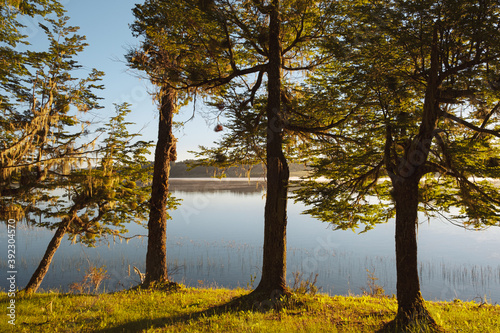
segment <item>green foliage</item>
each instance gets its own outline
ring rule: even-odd
[[[71,238],[92,246],[102,236],[107,234],[116,235],[126,232],[125,222],[144,220],[149,210],[149,192],[146,186],[150,181],[150,169],[146,157],[149,153],[150,143],[136,140],[137,135],[128,132],[124,117],[130,112],[128,103],[116,106],[116,115],[99,131],[103,137],[100,146],[96,147],[98,137],[87,139],[90,123],[84,120],[83,116],[86,112],[100,108],[95,90],[104,89],[99,83],[103,73],[94,69],[85,77],[78,76],[74,73],[82,67],[73,59],[86,47],[85,37],[77,34],[78,28],[67,25],[68,18],[59,15],[55,18],[46,18],[40,26],[50,43],[46,51],[28,51],[16,54],[21,67],[2,82],[8,82],[1,87],[8,96],[2,98],[0,118],[0,182],[2,218],[9,218],[13,212],[37,222],[39,215],[46,218],[38,225],[57,228],[61,222],[53,222],[58,219],[62,221],[75,210],[79,212],[73,218],[69,233]],[[22,1],[20,11],[2,8],[5,20],[11,20],[13,30],[21,27],[15,18],[20,12],[30,15],[41,15],[51,12],[60,13],[60,5],[51,1]],[[8,44],[15,45],[13,39],[2,41]],[[12,36],[21,42],[24,36]]]
[[[83,119],[83,114],[88,111],[100,108],[95,91],[103,88],[98,83],[104,74],[94,69],[85,78],[78,78],[75,73],[80,67],[73,58],[86,47],[84,37],[76,34],[78,28],[67,26],[68,17],[58,17],[54,19],[45,19],[45,25],[41,25],[50,44],[47,51],[16,53],[20,67],[15,67],[10,76],[6,76],[1,90],[7,95],[1,97],[0,110],[0,189],[2,195],[0,215],[7,218],[15,211],[19,219],[32,208],[36,210],[30,203],[44,196],[43,191],[50,189],[59,181],[61,174],[65,174],[68,169],[77,167],[86,158],[83,154],[95,145],[95,140],[82,140],[88,133],[89,123]],[[8,63],[0,67],[6,70]]]
[[[58,185],[64,188],[64,201],[51,201],[46,209],[41,212],[47,217],[63,219],[74,207],[78,207],[78,213],[70,227],[68,234],[71,239],[93,247],[101,237],[112,236],[119,236],[127,231],[125,225],[133,221],[141,223],[146,219],[149,213],[149,204],[150,190],[148,186],[151,182],[152,166],[146,159],[152,144],[144,141],[136,141],[137,134],[130,134],[126,127],[129,123],[125,122],[125,116],[130,112],[129,104],[116,105],[116,114],[101,130],[105,135],[95,157],[87,155],[89,162],[86,168],[82,168],[71,170]],[[51,228],[57,228],[59,223],[49,223],[41,224]],[[171,206],[175,206],[177,201],[172,198],[170,202]],[[66,204],[62,203],[67,200]]]
[[[127,56],[129,63],[132,67],[146,72],[153,83],[158,85],[167,84],[175,86],[189,86],[203,78],[211,75],[214,71],[218,72],[228,64],[219,64],[219,56],[214,54],[222,38],[214,28],[217,24],[216,18],[198,7],[198,1],[145,1],[144,4],[137,4],[133,11],[136,21],[130,26],[135,36],[144,38],[141,47],[130,51]],[[209,57],[205,57],[202,50],[211,52]]]
[[[266,153],[266,129],[267,117],[265,116],[266,98],[260,98],[255,101],[253,107],[245,106],[243,99],[249,97],[244,95],[240,97],[234,90],[232,94],[226,93],[223,96],[212,103],[226,119],[224,126],[224,131],[220,140],[216,143],[216,147],[199,146],[199,150],[193,152],[197,159],[195,165],[199,165],[215,167],[223,171],[231,167],[242,165],[252,166],[265,163]]]
[[[19,14],[27,15],[32,17],[36,15],[40,15],[44,16],[51,13],[55,13],[60,14],[63,10],[62,6],[59,1],[53,0],[0,0],[0,6],[7,10],[14,11],[16,15]]]
[[[248,1],[234,1],[218,0],[205,2],[196,0],[188,1],[146,1],[141,5],[136,5],[134,12],[136,20],[131,27],[135,35],[144,37],[142,51],[130,52],[129,58],[133,64],[149,73],[157,71],[149,66],[163,65],[162,72],[157,75],[161,82],[163,75],[173,84],[186,88],[204,86],[209,88],[226,83],[239,76],[258,72],[251,67],[264,64],[268,56],[268,9],[256,2]],[[280,12],[283,25],[283,43],[285,66],[299,65],[303,59],[299,55],[305,45],[309,45],[324,32],[324,25],[319,24],[327,19],[321,15],[321,9],[327,5],[320,1],[280,1]],[[315,59],[317,55],[311,54],[308,60]]]
[[[497,160],[499,131],[498,112],[500,96],[496,84],[500,51],[498,47],[500,38],[495,22],[500,16],[498,5],[494,0],[477,3],[465,1],[421,2],[401,2],[380,1],[339,4],[336,13],[343,18],[337,34],[325,40],[324,47],[336,58],[308,79],[308,92],[298,105],[307,115],[337,116],[337,126],[331,129],[328,136],[318,136],[312,146],[316,156],[312,161],[313,179],[328,179],[324,182],[310,181],[297,192],[297,199],[311,205],[308,212],[341,228],[355,228],[360,221],[371,227],[375,223],[385,221],[394,214],[392,207],[394,184],[414,179],[419,183],[420,209],[430,215],[450,213],[453,207],[459,207],[459,214],[452,213],[454,223],[464,226],[478,228],[485,225],[499,225],[499,189],[487,180],[500,177]]]
[[[3,108],[10,104],[9,102],[10,94],[13,90],[17,90],[21,88],[20,79],[29,72],[26,66],[27,55],[16,48],[19,44],[29,44],[27,40],[27,36],[22,33],[24,26],[21,22],[21,18],[25,17],[40,18],[52,13],[60,15],[63,11],[60,2],[53,0],[2,0],[0,3],[0,48],[2,55],[2,61],[0,67],[0,106]]]
[[[190,39],[200,42],[188,43],[189,47],[197,45],[197,51],[211,64],[207,67],[203,64],[205,71],[194,80],[183,79],[178,86],[195,89],[201,87],[210,92],[212,99],[208,104],[212,107],[212,118],[219,123],[220,117],[224,119],[222,138],[216,143],[216,147],[202,146],[196,154],[200,160],[199,164],[219,167],[223,169],[240,164],[251,165],[265,163],[269,130],[268,123],[274,132],[279,133],[284,123],[291,123],[290,105],[285,101],[279,114],[272,119],[268,119],[267,112],[269,84],[266,79],[271,66],[269,35],[271,8],[258,2],[245,1],[215,1],[208,11],[198,6],[193,13],[202,12],[202,16],[196,22],[196,29]],[[309,71],[329,57],[319,50],[319,42],[327,33],[331,27],[331,17],[324,14],[330,2],[320,1],[278,1],[276,7],[279,7],[280,25],[281,60],[278,66],[283,74],[280,80],[283,86],[282,97],[290,94],[295,87],[297,73]],[[283,138],[287,158],[296,158],[303,148],[301,139],[294,135]],[[184,35],[180,36],[175,34],[174,24],[166,21],[167,30],[171,35],[165,34],[172,44],[178,40],[185,44]],[[197,15],[187,14],[188,23],[181,29],[183,33],[190,30],[190,18]],[[192,66],[178,66],[187,77]],[[301,119],[294,122],[303,126],[312,122],[305,123]],[[323,124],[323,120],[316,118],[316,123]],[[216,49],[209,47],[214,43],[218,45]],[[206,70],[212,66],[215,70]]]
[[[271,67],[271,49],[269,37],[271,6],[279,7],[281,52],[280,71],[290,74],[290,80],[284,76],[279,79],[288,86],[283,88],[283,96],[294,87],[295,72],[307,72],[330,57],[321,52],[320,41],[332,31],[332,16],[324,14],[331,5],[328,1],[278,1],[272,5],[251,1],[228,1],[224,0],[206,1],[148,1],[134,8],[135,21],[132,27],[134,34],[144,38],[140,49],[132,50],[127,57],[132,66],[146,71],[154,82],[163,82],[184,91],[208,93],[213,97],[209,103],[212,107],[214,119],[226,118],[223,136],[216,147],[201,147],[197,155],[200,160],[198,165],[216,166],[223,170],[236,165],[255,165],[265,162],[268,130],[267,125],[272,122],[276,132],[283,121],[289,122],[287,111],[281,112],[276,119],[268,119],[266,112],[268,101],[266,92],[269,88],[265,83],[266,75]],[[302,142],[292,135],[284,139],[288,158],[298,157]],[[315,124],[324,124],[323,119],[316,118]],[[297,119],[297,123],[303,125],[303,119]]]

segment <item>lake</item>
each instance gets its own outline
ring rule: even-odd
[[[183,199],[182,204],[176,211],[171,212],[172,218],[168,225],[167,252],[170,273],[174,281],[183,283],[188,286],[249,287],[258,285],[262,261],[263,223],[265,198],[262,184],[240,180],[178,180],[172,180],[171,188],[177,198]],[[379,225],[375,229],[363,234],[351,231],[332,230],[328,225],[301,213],[305,207],[290,200],[288,207],[288,228],[287,232],[288,252],[287,278],[293,285],[293,272],[302,272],[303,279],[318,273],[317,284],[321,292],[336,295],[361,294],[367,283],[368,270],[378,278],[377,284],[383,287],[388,295],[395,294],[396,279],[394,233],[394,221]],[[453,225],[445,220],[436,219],[429,221],[423,217],[418,230],[419,266],[422,294],[426,300],[451,300],[456,299],[481,301],[485,299],[492,303],[500,303],[500,228],[492,228],[482,231],[470,231]],[[98,267],[105,266],[109,277],[100,290],[113,291],[131,287],[139,283],[139,276],[133,271],[134,266],[144,273],[147,239],[143,237],[121,242],[110,240],[95,248],[90,248],[65,240],[57,252],[41,288],[68,291],[70,283],[82,281],[86,269],[91,264]],[[18,286],[25,287],[52,237],[52,231],[19,223],[17,227],[17,246]],[[5,254],[0,259],[0,288],[7,289],[7,273],[6,251],[1,252]],[[133,222],[129,227],[129,235],[147,235],[147,230]],[[6,231],[1,236],[3,247],[7,244]]]

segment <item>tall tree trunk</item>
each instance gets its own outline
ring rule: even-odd
[[[398,312],[395,320],[391,325],[397,324],[399,332],[405,332],[414,325],[425,326],[424,331],[441,331],[425,307],[424,299],[421,294],[418,272],[417,249],[417,238],[416,231],[418,219],[419,189],[419,181],[426,173],[427,162],[431,146],[440,112],[438,96],[439,96],[439,88],[443,78],[439,75],[441,67],[439,53],[438,36],[439,22],[436,22],[433,33],[433,40],[431,44],[430,68],[427,83],[423,107],[423,113],[418,135],[414,137],[405,147],[403,155],[398,154],[394,148],[395,143],[391,126],[387,126],[384,154],[384,162],[393,187],[393,194],[396,210],[396,228],[395,232],[396,254]]]
[[[176,140],[172,133],[172,126],[173,116],[177,109],[176,98],[176,91],[170,87],[164,86],[160,92],[160,111],[158,137],[158,141],[156,146],[151,197],[150,204],[150,214],[148,224],[148,242],[146,260],[146,273],[144,286],[149,287],[153,284],[169,282],[167,271],[166,246],[167,208],[169,193],[169,186],[170,162],[176,160]]]
[[[395,202],[396,202],[396,229],[395,233],[396,249],[397,289],[398,311],[396,319],[399,326],[404,329],[409,326],[416,324],[423,324],[434,323],[429,313],[425,307],[421,293],[418,273],[417,250],[417,238],[416,229],[417,225],[419,177],[414,175],[413,177],[393,181]]]
[[[286,237],[287,215],[287,193],[289,174],[289,169],[282,149],[283,115],[281,109],[281,56],[280,33],[279,0],[273,0],[270,14],[269,47],[268,88],[267,125],[267,192],[265,208],[265,220],[262,275],[261,280],[255,291],[266,293],[282,293],[286,291]]]
[[[26,286],[23,291],[28,294],[35,293],[38,289],[43,281],[44,278],[48,271],[53,258],[56,252],[59,247],[64,236],[68,230],[72,222],[72,218],[66,216],[63,220],[57,229],[48,246],[42,259],[39,264],[39,265]]]
[[[427,84],[423,108],[423,115],[418,134],[405,152],[403,168],[398,169],[399,176],[391,177],[393,186],[396,205],[396,230],[395,234],[396,248],[397,286],[398,312],[396,318],[396,322],[403,331],[414,325],[423,325],[429,327],[436,327],[435,322],[425,307],[424,300],[421,294],[418,272],[417,251],[417,237],[416,232],[418,215],[419,191],[419,181],[423,175],[439,113],[439,103],[437,99],[440,82],[439,75],[439,63],[437,39],[437,33],[438,29],[436,24],[433,35],[430,72]]]

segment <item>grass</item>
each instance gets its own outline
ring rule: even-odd
[[[337,296],[333,297],[321,294],[312,295],[295,294],[284,300],[257,304],[245,303],[239,304],[234,300],[243,299],[250,291],[243,289],[203,289],[182,287],[179,291],[171,292],[140,290],[126,291],[108,294],[86,295],[51,293],[42,293],[29,296],[19,296],[16,301],[16,326],[9,325],[5,314],[1,315],[0,332],[263,332],[378,332],[395,316],[397,305],[395,298],[365,296],[349,297]],[[448,332],[500,332],[500,305],[479,304],[474,302],[428,302],[427,306],[437,323]],[[0,293],[0,305],[5,313],[9,299],[6,293]]]

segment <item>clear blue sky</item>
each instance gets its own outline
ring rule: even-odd
[[[139,0],[62,0],[70,20],[70,25],[80,27],[79,34],[86,36],[89,45],[78,59],[80,65],[84,66],[84,70],[95,68],[106,73],[103,83],[106,89],[99,95],[104,98],[101,104],[106,108],[98,111],[100,118],[102,114],[104,120],[114,114],[113,103],[129,102],[133,106],[128,120],[137,124],[132,129],[136,131],[141,130],[143,140],[152,140],[156,143],[158,118],[156,105],[152,103],[151,88],[146,78],[140,79],[128,70],[124,58],[127,48],[138,45],[138,40],[132,36],[129,26],[133,21],[132,9]],[[199,101],[194,119],[186,124],[182,130],[178,130],[174,133],[178,139],[178,161],[194,157],[186,152],[195,149],[200,145],[211,146],[222,134],[213,132],[214,122],[204,118],[199,111],[208,111]],[[185,121],[193,115],[193,106],[186,106],[176,117],[175,121]],[[33,38],[43,37],[43,33],[37,31],[33,28]]]

